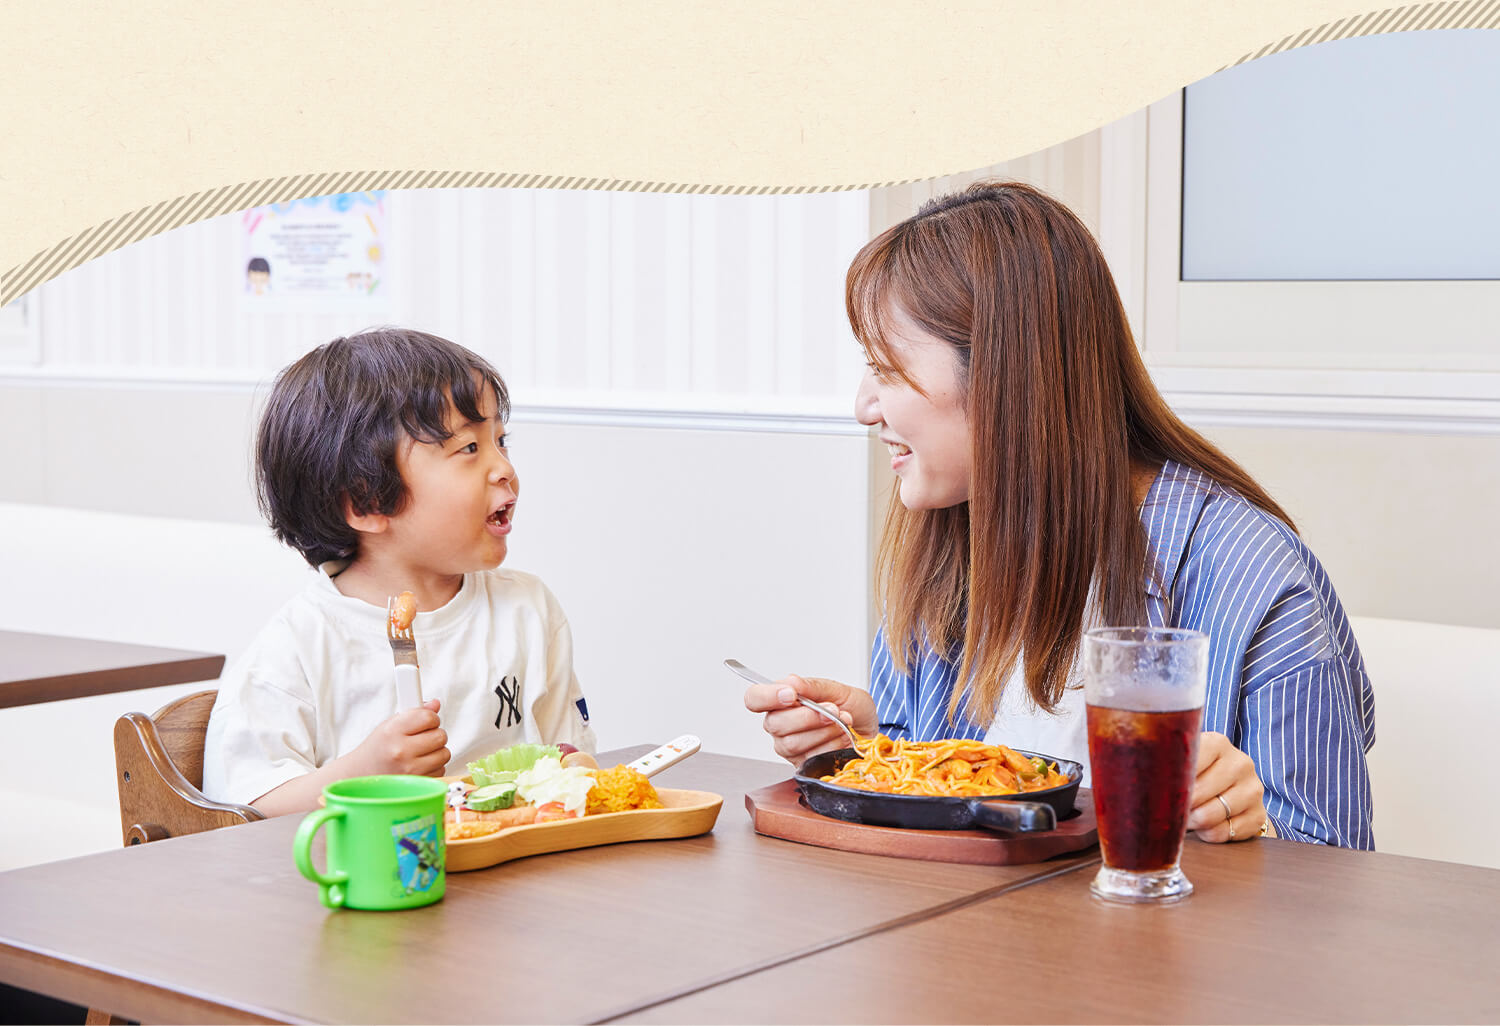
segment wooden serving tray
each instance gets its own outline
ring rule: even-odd
[[[599,845],[642,840],[689,837],[709,832],[713,828],[723,802],[723,796],[705,791],[658,788],[657,792],[663,804],[662,809],[640,809],[509,827],[492,834],[446,842],[446,869],[451,873],[483,868],[526,856]]]
[[[757,833],[812,845],[864,853],[906,858],[989,865],[1028,864],[1097,845],[1098,833],[1091,791],[1080,787],[1075,803],[1076,814],[1059,823],[1055,831],[1007,834],[983,830],[921,830],[893,828],[848,822],[821,815],[804,805],[796,782],[790,779],[747,793],[745,801]]]

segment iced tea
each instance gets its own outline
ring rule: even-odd
[[[1087,710],[1088,740],[1095,808],[1104,863],[1114,868],[1143,872],[1171,869],[1179,860],[1195,772],[1197,739],[1201,708],[1166,711],[1143,711],[1088,705]]]
[[[1208,636],[1193,630],[1160,627],[1118,627],[1087,630],[1081,648],[1093,793],[1103,864],[1090,885],[1092,894],[1104,900],[1130,903],[1179,901],[1191,894],[1194,887],[1178,867],[1196,769],[1197,738],[1206,692]]]

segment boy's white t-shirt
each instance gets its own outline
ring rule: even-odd
[[[355,748],[382,722],[397,712],[393,656],[386,634],[387,609],[341,594],[327,573],[339,566],[327,563],[300,593],[285,604],[222,677],[205,739],[203,792],[215,800],[247,803]],[[567,742],[591,754],[597,746],[573,667],[571,630],[555,597],[536,575],[499,568],[465,575],[458,594],[438,610],[417,613],[413,624],[424,699],[441,699],[440,718],[452,757],[446,773],[463,774],[466,763],[518,742]]]

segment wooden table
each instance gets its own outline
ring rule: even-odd
[[[828,1022],[897,1023],[1111,1022],[1278,1023],[1500,1022],[1500,870],[1270,840],[1215,846],[1188,839],[1182,863],[1196,893],[1180,905],[1144,908],[1109,905],[1091,898],[1088,887],[1098,862],[1076,864],[1063,874],[938,915],[883,931],[631,1014],[636,1023]]]
[[[0,708],[215,679],[219,676],[226,658],[222,655],[127,643],[0,630]]]
[[[449,877],[448,896],[435,906],[395,914],[325,910],[292,865],[290,842],[299,818],[287,817],[0,874],[0,981],[144,1021],[435,1022],[825,1022],[1063,1020],[1174,1021],[1497,1020],[1495,973],[1500,871],[1274,842],[1209,847],[1191,840],[1184,865],[1199,893],[1178,908],[1103,907],[1087,895],[1096,852],[1034,865],[991,867],[894,859],[804,846],[754,834],[742,794],[786,777],[785,765],[702,753],[656,778],[663,786],[709,789],[726,797],[718,823],[709,836],[548,854]]]
[[[744,810],[743,792],[786,777],[787,765],[702,753],[654,778],[661,786],[713,790],[726,798],[718,822],[708,836],[553,853],[449,877],[446,899],[426,908],[396,913],[327,911],[293,865],[290,844],[300,817],[284,817],[0,874],[0,981],[145,1022],[265,1021],[364,1022],[586,1022],[600,1020],[858,938],[896,922],[993,895],[1066,868],[1072,863],[994,867],[916,862],[821,849],[758,836]],[[614,753],[615,759],[631,759],[649,749],[642,746]]]

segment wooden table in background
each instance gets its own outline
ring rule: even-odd
[[[127,643],[0,630],[0,708],[47,702],[146,688],[218,679],[226,658],[222,655]]]
[[[326,911],[292,864],[291,839],[300,817],[286,817],[0,874],[0,980],[146,1022],[551,1022],[1366,1021],[1500,1020],[1495,912],[1500,906],[1500,871],[1270,841],[1216,847],[1190,841],[1184,866],[1199,892],[1175,908],[1124,908],[1099,905],[1087,894],[1097,852],[1031,865],[993,867],[888,858],[799,845],[754,834],[742,794],[786,777],[786,765],[702,753],[657,777],[662,786],[714,790],[726,799],[713,833],[697,838],[636,843],[542,855],[450,877],[446,899],[428,908],[393,913]],[[643,747],[611,753],[618,760],[644,753]]]

